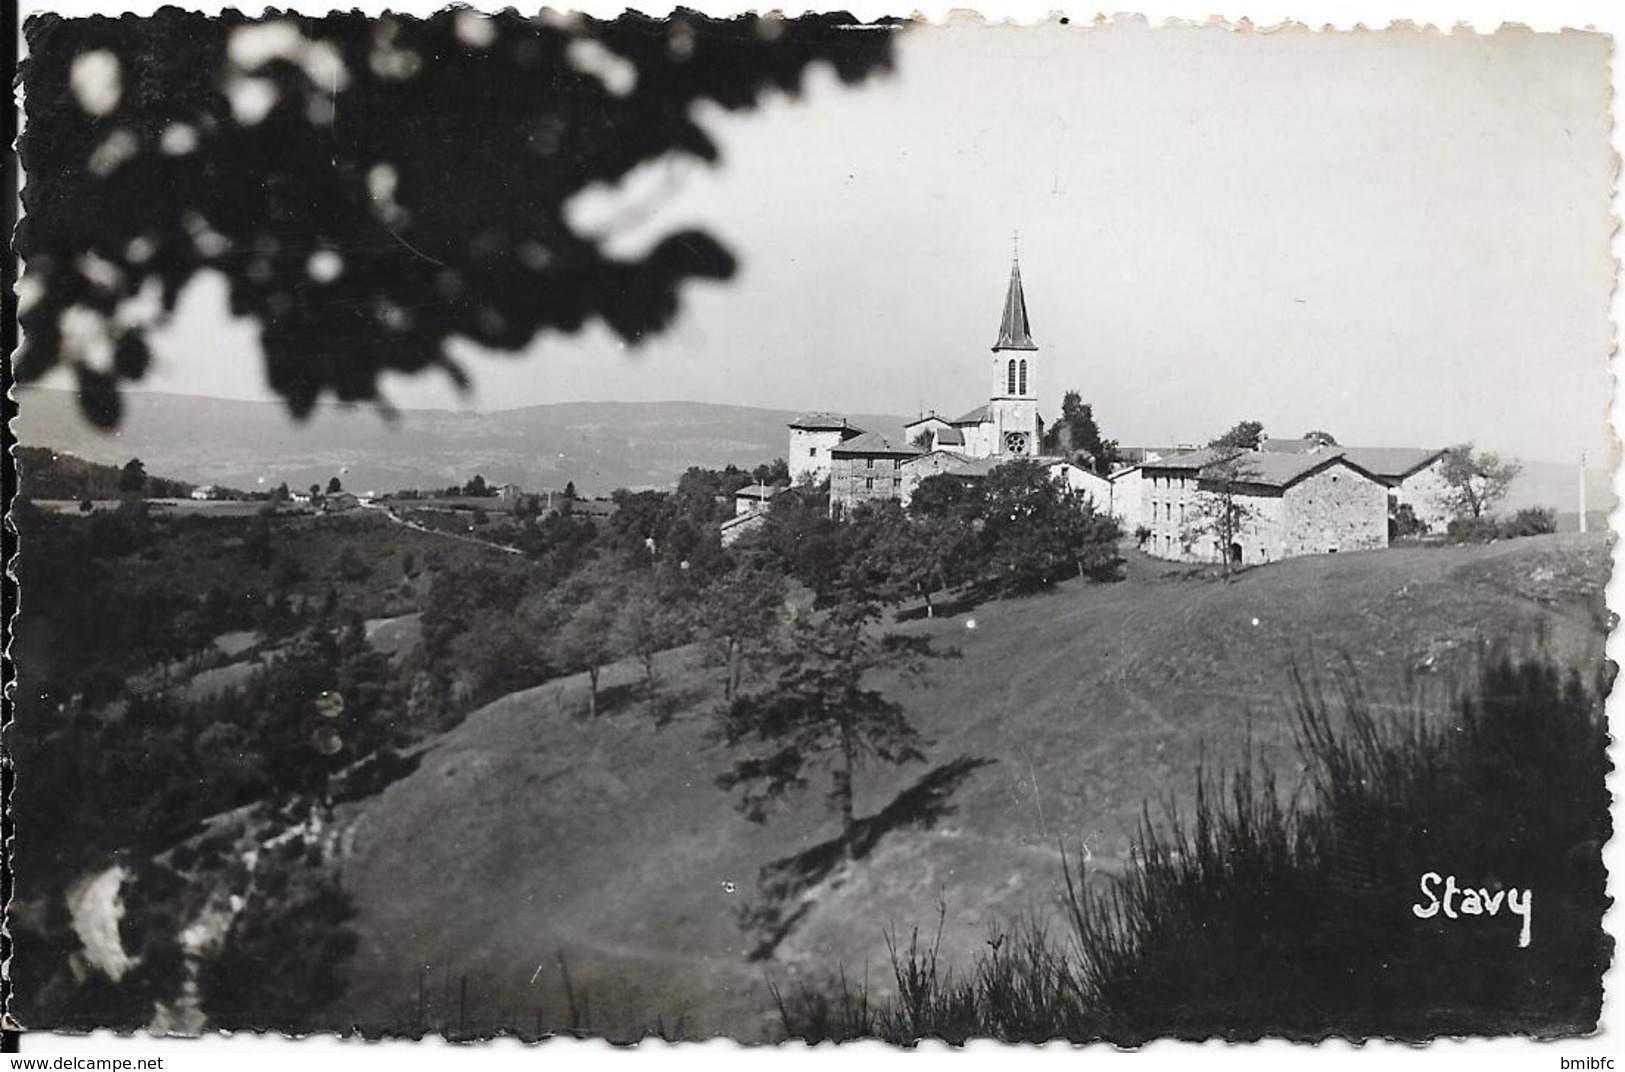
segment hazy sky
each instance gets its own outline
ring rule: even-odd
[[[443,378],[389,378],[386,393],[397,405],[494,408],[554,401],[691,399],[799,409],[957,413],[982,402],[1015,230],[1038,354],[1037,388],[1050,418],[1069,387],[1093,403],[1105,434],[1136,445],[1205,439],[1245,417],[1287,436],[1317,427],[1355,444],[1435,445],[1465,439],[1530,458],[1603,457],[1608,449],[1612,168],[1607,110],[1607,38],[1591,34],[1254,33],[1117,24],[1109,27],[926,27],[900,38],[896,74],[853,90],[820,76],[800,101],[780,99],[752,115],[712,117],[723,164],[648,167],[617,196],[582,203],[582,219],[619,218],[628,204],[650,210],[616,241],[631,250],[679,226],[704,225],[740,255],[743,269],[732,283],[691,288],[680,323],[665,336],[629,353],[604,329],[541,338],[525,355],[485,356],[465,346],[477,393],[460,401]],[[157,338],[161,361],[149,387],[231,397],[267,397],[252,327],[226,324],[222,285],[195,283],[174,326]]]

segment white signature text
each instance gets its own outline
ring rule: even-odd
[[[1426,902],[1413,904],[1410,908],[1416,917],[1424,919],[1432,918],[1442,911],[1447,919],[1456,919],[1462,916],[1498,915],[1504,906],[1510,914],[1523,917],[1518,944],[1520,948],[1529,947],[1531,940],[1532,890],[1520,890],[1514,887],[1492,892],[1484,888],[1457,887],[1455,875],[1443,876],[1431,871],[1421,875],[1419,886]]]

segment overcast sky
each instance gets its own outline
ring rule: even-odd
[[[740,255],[743,269],[731,284],[692,287],[677,327],[633,352],[602,329],[540,339],[525,355],[487,356],[463,347],[477,390],[461,400],[442,378],[389,378],[385,390],[397,405],[496,408],[558,401],[688,399],[797,409],[956,414],[987,399],[990,357],[1016,230],[1038,355],[1036,383],[1047,418],[1070,387],[1093,403],[1104,433],[1131,445],[1203,440],[1248,417],[1285,436],[1322,428],[1349,444],[1437,445],[1465,439],[1529,458],[1606,457],[1612,263],[1606,37],[1586,34],[1240,33],[1214,28],[960,26],[911,30],[900,39],[896,74],[853,90],[817,77],[805,97],[709,123],[724,149],[721,167],[648,167],[619,196],[583,202],[582,219],[616,218],[627,203],[653,210],[616,240],[630,251],[679,226],[704,225]],[[196,282],[174,326],[157,337],[160,361],[150,388],[241,398],[268,397],[251,326],[225,323],[223,285]]]

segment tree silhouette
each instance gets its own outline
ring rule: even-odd
[[[862,29],[847,14],[714,20],[683,10],[662,21],[631,13],[609,21],[550,13],[534,18],[451,9],[426,18],[282,14],[259,20],[233,10],[214,17],[167,7],[151,17],[31,17],[26,24],[26,129],[18,148],[28,180],[15,247],[27,265],[18,310],[24,338],[14,369],[24,385],[65,363],[76,374],[84,415],[102,428],[120,421],[120,384],[141,379],[151,363],[145,331],[171,312],[185,283],[206,269],[226,275],[232,313],[258,322],[268,382],[301,417],[325,394],[344,400],[376,400],[379,373],[439,368],[467,384],[443,346],[454,335],[495,350],[521,350],[544,328],[574,333],[595,316],[635,343],[672,321],[686,280],[732,276],[734,257],[710,235],[693,229],[668,235],[641,256],[623,259],[604,248],[609,235],[571,224],[567,203],[589,186],[613,185],[641,164],[675,154],[715,163],[720,151],[695,118],[700,101],[735,110],[752,108],[771,88],[797,95],[809,64],[827,61],[844,83],[856,83],[891,64],[891,24]],[[140,315],[133,299],[154,285],[160,311]]]
[[[1080,450],[1088,453],[1090,468],[1102,475],[1109,474],[1121,456],[1117,440],[1103,439],[1091,405],[1083,402],[1080,392],[1069,390],[1064,393],[1060,416],[1044,434],[1043,449],[1048,452],[1068,455]]]
[[[1261,441],[1267,438],[1262,423],[1254,420],[1243,420],[1224,433],[1209,442],[1208,447],[1233,448],[1248,450],[1259,450]]]
[[[1504,461],[1495,453],[1476,451],[1473,443],[1467,441],[1448,448],[1439,471],[1440,478],[1445,485],[1442,499],[1450,513],[1458,519],[1478,519],[1493,509],[1506,495],[1512,483],[1522,471],[1522,466],[1514,461]]]
[[[133,458],[121,468],[118,483],[118,488],[121,493],[132,494],[140,494],[144,489],[147,482],[147,475],[142,462],[137,458]]]
[[[870,675],[889,672],[907,677],[917,675],[931,650],[928,637],[881,634],[875,627],[881,615],[875,603],[846,599],[824,613],[804,615],[792,623],[775,679],[759,692],[736,692],[721,716],[722,738],[727,746],[746,753],[715,781],[723,790],[741,792],[736,806],[752,822],[761,822],[792,793],[808,786],[810,769],[827,768],[831,781],[826,803],[839,815],[843,852],[854,859],[859,818],[855,810],[854,774],[867,760],[893,766],[923,761],[927,739],[907,720],[902,704],[886,696],[868,680]]]

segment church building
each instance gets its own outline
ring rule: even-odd
[[[1032,338],[1018,261],[1013,260],[996,343],[992,347],[990,401],[950,421],[932,413],[904,426],[905,440],[924,451],[945,450],[969,458],[1035,456],[1039,451],[1043,431],[1037,403],[1037,345]]]
[[[1039,454],[1043,429],[1037,401],[1038,347],[1032,337],[1018,261],[1013,259],[996,340],[991,348],[989,401],[953,420],[931,413],[905,425],[900,439],[856,428],[837,415],[811,414],[791,423],[790,464],[792,479],[829,479],[831,512],[840,516],[866,500],[906,498],[926,474],[962,471],[968,476],[982,475],[988,467],[1016,458],[1035,458]]]

